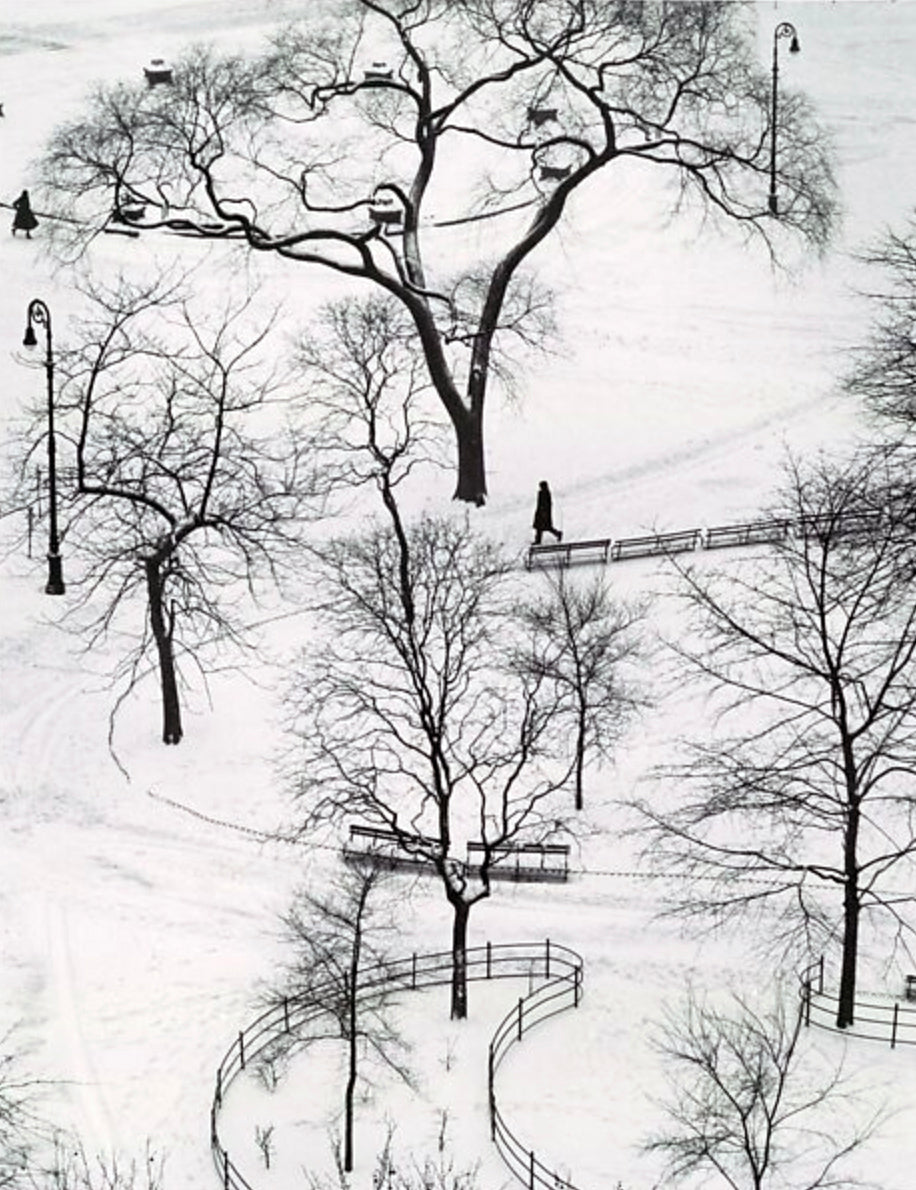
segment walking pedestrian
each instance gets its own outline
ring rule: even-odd
[[[38,220],[32,210],[28,191],[24,189],[20,195],[12,204],[15,214],[12,226],[12,234],[15,235],[18,230],[25,230],[27,239],[31,239],[31,233],[38,225]]]
[[[558,542],[562,541],[563,533],[554,527],[552,516],[552,496],[547,481],[540,481],[533,523],[535,534],[534,545],[541,544],[543,533],[548,532],[552,533]]]

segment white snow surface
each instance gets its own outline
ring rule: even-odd
[[[86,656],[58,622],[67,602],[43,595],[45,562],[38,546],[32,559],[6,548],[0,567],[0,810],[0,1028],[17,1023],[28,1070],[50,1081],[43,1106],[50,1119],[80,1132],[88,1150],[141,1154],[146,1138],[167,1155],[166,1187],[216,1187],[207,1136],[214,1070],[282,955],[276,921],[303,878],[337,862],[334,854],[258,840],[291,813],[274,764],[282,739],[277,689],[307,623],[295,613],[264,625],[258,659],[188,691],[185,741],[176,749],[158,742],[156,685],[147,682],[124,708],[108,747],[110,649]],[[856,407],[838,391],[846,351],[863,337],[869,308],[854,291],[868,280],[853,255],[912,213],[916,182],[916,2],[758,3],[761,60],[767,64],[774,22],[795,22],[803,47],[783,68],[812,97],[835,140],[844,223],[830,253],[788,275],[772,270],[763,252],[688,221],[664,223],[651,178],[623,188],[611,169],[578,198],[561,234],[538,252],[537,264],[558,292],[563,346],[526,376],[520,403],[490,408],[487,429],[491,500],[474,518],[518,552],[526,546],[537,479],[550,479],[564,532],[574,538],[726,522],[751,516],[767,500],[787,447],[801,453],[842,447],[868,431]],[[503,1067],[502,1109],[543,1160],[583,1188],[649,1190],[658,1174],[636,1146],[655,1121],[666,1078],[648,1044],[652,1028],[687,986],[768,990],[772,971],[737,937],[696,939],[655,918],[664,889],[620,875],[635,863],[614,802],[662,758],[671,732],[700,727],[699,711],[664,699],[627,739],[616,768],[592,776],[580,874],[565,887],[501,887],[471,917],[472,942],[551,938],[580,950],[587,967],[583,1007],[533,1033]],[[125,0],[33,0],[0,12],[0,195],[8,203],[30,179],[30,162],[55,123],[75,113],[92,81],[137,74],[152,56],[171,57],[193,39],[251,46],[277,20],[308,11],[307,3]],[[450,1145],[458,1166],[480,1163],[481,1186],[511,1184],[486,1135],[484,1053],[491,1029],[525,987],[471,988],[471,1020],[460,1026],[447,1021],[445,993],[416,993],[402,1002],[421,1085],[416,1096],[383,1081],[359,1108],[357,1185],[369,1185],[373,1145],[387,1118],[397,1121],[396,1147],[419,1158],[434,1151],[441,1110],[448,1109]],[[229,1096],[222,1139],[253,1183],[282,1189],[303,1184],[303,1169],[328,1170],[327,1131],[338,1101],[335,1053],[301,1059],[272,1097],[252,1082]],[[845,1061],[863,1085],[862,1108],[883,1100],[900,1110],[863,1154],[862,1171],[885,1190],[910,1190],[916,1167],[916,1052],[821,1034],[810,1048]],[[42,373],[23,366],[20,343],[28,300],[47,300],[60,336],[73,306],[70,277],[42,254],[41,228],[33,240],[0,236],[0,422],[7,426],[35,399]],[[449,920],[436,889],[418,884],[401,909],[403,951],[446,948]],[[309,269],[275,266],[265,283],[286,292],[297,318],[332,291],[327,279]],[[125,267],[149,250],[145,243],[109,237],[96,248],[99,267]],[[628,594],[654,589],[655,567],[635,562],[609,572],[613,586]],[[200,260],[199,284],[216,288],[224,271],[218,254],[178,240],[173,250]],[[276,1168],[260,1170],[254,1127],[275,1123]],[[438,477],[419,496],[430,509],[450,508],[450,478]],[[894,992],[899,971],[885,976],[878,955],[867,955],[874,991]],[[64,558],[72,582],[79,560]]]

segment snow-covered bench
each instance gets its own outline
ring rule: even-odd
[[[614,561],[658,555],[664,555],[695,550],[701,541],[701,531],[698,529],[693,529],[614,540],[609,557]]]
[[[569,844],[526,844],[508,845],[490,848],[490,865],[488,870],[490,878],[523,882],[564,882],[568,880],[569,857]],[[467,846],[468,867],[478,871],[486,853],[485,844],[469,842]]]
[[[705,548],[710,549],[778,542],[786,539],[790,531],[791,523],[787,520],[761,520],[753,522],[712,527],[706,530],[704,542]]]
[[[846,537],[871,534],[881,523],[882,513],[880,509],[864,509],[835,514],[813,514],[800,517],[797,522],[797,530],[802,537]]]
[[[530,545],[525,566],[530,569],[537,564],[556,564],[567,566],[573,561],[592,562],[598,561],[607,562],[611,543],[611,538]]]
[[[418,835],[410,835],[363,824],[350,824],[349,837],[343,848],[343,856],[346,863],[369,859],[391,869],[412,868],[428,868],[432,866],[427,854],[419,854],[414,848],[421,848],[428,853],[442,846],[438,840]]]

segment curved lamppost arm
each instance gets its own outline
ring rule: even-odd
[[[45,592],[54,595],[60,595],[65,593],[58,527],[56,452],[56,443],[54,421],[54,361],[51,313],[46,303],[39,299],[32,299],[27,308],[27,323],[23,341],[24,346],[33,348],[37,343],[35,326],[43,327],[45,333],[46,351],[45,360],[48,432],[47,443],[49,499],[48,577]]]

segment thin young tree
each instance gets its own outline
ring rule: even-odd
[[[137,229],[162,227],[189,237],[232,241],[255,253],[313,265],[368,282],[396,299],[411,319],[415,348],[453,428],[457,450],[456,498],[479,505],[485,501],[484,411],[496,350],[514,335],[535,339],[544,298],[525,270],[535,251],[560,225],[575,192],[613,165],[625,182],[637,170],[656,175],[674,210],[686,205],[780,251],[785,240],[824,247],[834,218],[833,185],[825,140],[803,96],[779,94],[779,153],[771,155],[771,119],[777,108],[768,74],[757,60],[753,6],[720,0],[692,3],[612,0],[343,0],[281,33],[258,56],[226,55],[204,47],[175,61],[171,86],[119,83],[98,88],[82,116],[58,129],[43,156],[42,181],[69,221],[54,225],[96,234],[112,217]],[[468,257],[468,223],[488,219],[485,249],[459,271],[440,262]],[[765,201],[771,165],[781,194],[777,217]]]
[[[688,745],[686,759],[662,771],[667,780],[653,797],[637,802],[653,863],[672,877],[687,876],[683,910],[721,919],[764,905],[782,906],[781,938],[840,940],[838,1028],[854,1022],[860,927],[863,914],[891,920],[898,941],[906,939],[916,838],[916,608],[911,594],[912,551],[907,502],[887,498],[898,490],[890,457],[869,453],[844,465],[827,463],[791,471],[786,499],[773,512],[794,530],[764,556],[720,572],[682,571],[681,594],[693,616],[682,642],[674,646],[683,680],[696,679],[690,688],[706,695],[707,734]]]
[[[809,1054],[803,1063],[801,1049],[802,1016],[799,1004],[781,997],[773,1006],[760,1011],[739,995],[732,995],[723,1009],[691,991],[681,1009],[670,1014],[653,1043],[663,1062],[672,1089],[662,1105],[666,1121],[643,1144],[644,1151],[663,1157],[666,1175],[677,1185],[702,1176],[703,1184],[737,1190],[819,1190],[847,1190],[863,1184],[857,1177],[844,1175],[843,1164],[874,1134],[881,1112],[858,1124],[847,1122],[845,1133],[838,1123],[838,1106],[848,1106],[849,1092],[844,1086],[841,1066],[812,1073]]]
[[[393,525],[398,523],[397,491],[418,469],[444,466],[444,426],[425,410],[430,384],[424,366],[411,347],[411,328],[402,308],[391,297],[375,295],[332,302],[320,309],[305,335],[300,336],[294,360],[307,390],[307,408],[302,412],[314,442],[331,471],[336,493],[367,487],[376,490]]]
[[[326,1035],[342,1038],[346,1047],[346,1072],[343,1096],[343,1139],[340,1157],[343,1170],[348,1173],[354,1168],[354,1102],[365,1056],[372,1056],[409,1083],[411,1079],[405,1059],[406,1046],[393,1024],[390,1010],[398,989],[391,979],[391,943],[395,932],[390,899],[384,900],[385,870],[370,859],[363,859],[344,869],[336,878],[319,892],[301,890],[283,919],[284,935],[294,952],[278,990],[267,997],[270,1002],[294,1000],[297,1009],[317,1010],[317,1016],[310,1016],[306,1035],[290,1037],[290,1044],[300,1045]]]
[[[526,636],[511,664],[553,682],[564,697],[564,712],[572,726],[575,808],[580,811],[584,805],[584,771],[590,754],[609,759],[626,725],[641,704],[632,668],[639,655],[638,625],[645,613],[642,607],[613,600],[602,576],[596,575],[581,583],[564,570],[546,576],[548,585],[546,593],[522,605],[519,618]]]
[[[127,692],[135,686],[151,656],[158,671],[162,705],[162,741],[176,745],[182,737],[179,667],[181,656],[198,667],[244,637],[233,610],[246,590],[253,596],[261,579],[274,580],[307,521],[320,509],[318,474],[306,439],[285,424],[289,391],[268,356],[270,323],[255,326],[249,300],[213,313],[194,305],[180,286],[167,281],[129,283],[123,280],[113,288],[89,286],[92,308],[59,358],[60,403],[75,455],[75,489],[68,531],[69,549],[86,567],[75,609],[87,612],[87,648],[92,648],[120,622],[138,641],[118,670]],[[146,613],[142,628],[130,622],[133,599],[141,591]]]
[[[883,274],[879,289],[870,294],[874,310],[873,324],[867,340],[855,354],[855,361],[845,381],[846,390],[865,404],[869,411],[896,428],[911,431],[916,423],[916,250],[916,220],[912,219],[902,232],[889,232],[881,243],[864,255],[864,260]]]

